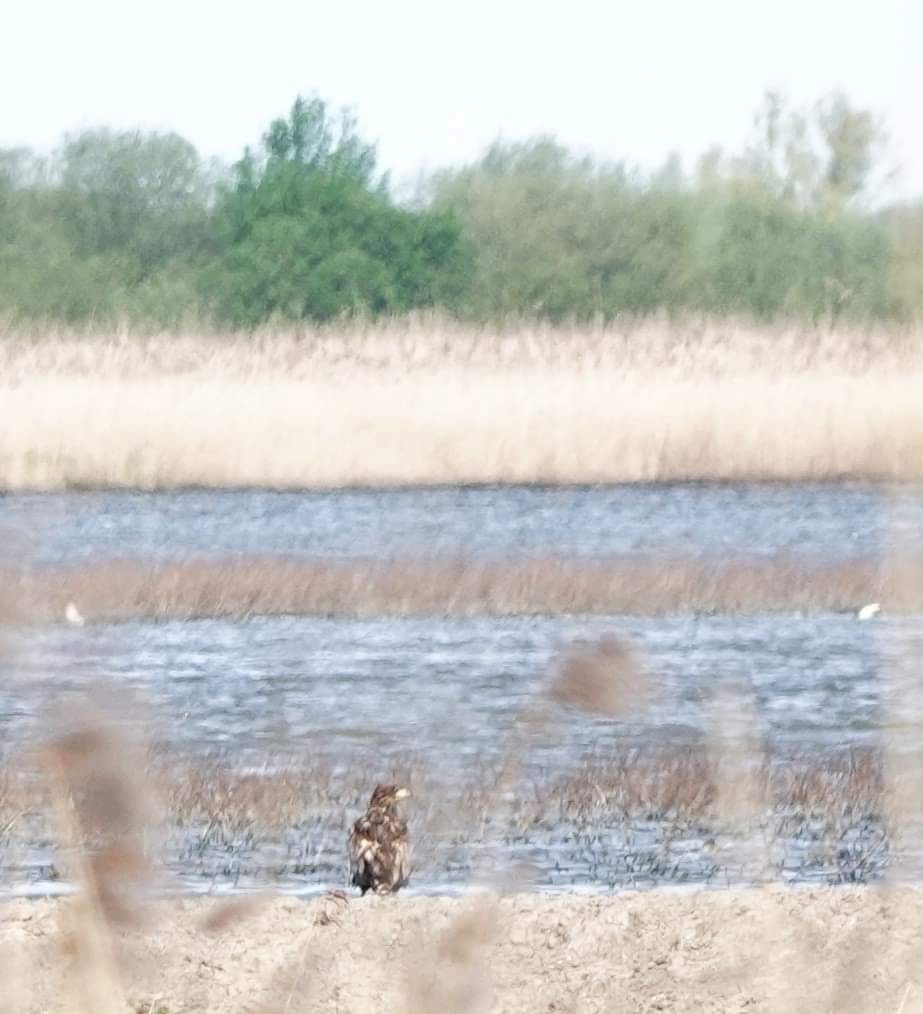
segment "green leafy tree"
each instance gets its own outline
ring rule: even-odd
[[[868,193],[873,173],[883,148],[885,133],[881,122],[871,111],[854,108],[842,93],[834,92],[820,101],[809,112],[794,108],[777,92],[767,92],[755,118],[755,138],[743,156],[736,161],[736,175],[749,178],[759,184],[775,197],[789,201],[801,207],[823,210],[836,214],[859,201]]]
[[[247,150],[235,169],[234,182],[224,196],[217,218],[216,246],[222,252],[206,276],[206,284],[215,297],[219,314],[238,324],[253,325],[270,318],[324,320],[343,313],[402,312],[418,306],[455,304],[464,290],[470,255],[462,240],[460,226],[451,212],[398,208],[389,197],[386,178],[377,176],[374,148],[362,141],[349,114],[332,117],[321,99],[297,99],[287,118],[275,120],[266,132],[260,154]]]
[[[792,109],[780,95],[768,93],[757,115],[754,140],[740,156],[730,158],[715,148],[704,156],[690,179],[674,155],[650,175],[574,156],[548,136],[519,144],[494,144],[475,165],[438,174],[431,183],[434,205],[457,211],[476,249],[478,269],[471,302],[472,311],[482,317],[534,314],[555,319],[691,310],[749,315],[764,319],[782,316],[831,321],[843,316],[872,320],[895,313],[893,243],[885,226],[863,206],[877,165],[882,130],[875,117],[834,94],[807,112]]]
[[[542,137],[531,142],[493,145],[476,165],[438,175],[432,182],[434,206],[457,211],[477,251],[478,272],[471,303],[472,312],[483,317],[529,314],[558,319],[644,311],[681,305],[689,278],[687,267],[692,238],[692,209],[682,184],[682,173],[675,159],[670,160],[654,185],[648,188],[622,165],[595,165],[591,160],[575,157],[551,138]]]
[[[146,278],[172,259],[191,256],[203,237],[209,195],[200,159],[192,144],[175,134],[116,132],[103,129],[87,131],[67,139],[59,156],[62,218],[78,252],[91,256],[117,253],[133,265],[139,280]]]
[[[895,205],[887,210],[881,217],[892,241],[894,254],[893,279],[893,294],[899,314],[906,319],[923,317],[923,199]]]
[[[839,208],[860,197],[867,191],[871,176],[885,139],[884,128],[876,116],[870,111],[853,109],[843,94],[835,93],[819,104],[816,115],[818,129],[824,143],[825,155],[823,166],[823,187],[826,198]]]
[[[53,159],[41,159],[24,150],[0,153],[0,315],[15,320],[49,320],[72,323],[93,321],[103,326],[117,320],[159,325],[175,325],[199,307],[195,279],[205,234],[208,183],[200,170],[199,158],[189,144],[176,136],[89,131],[67,140]]]
[[[703,252],[702,306],[719,314],[745,314],[768,320],[779,317],[834,321],[843,315],[871,319],[888,316],[892,309],[889,293],[890,244],[886,233],[875,221],[852,215],[835,218],[818,211],[801,210],[754,187],[732,186],[715,210],[717,228],[711,233],[711,244]]]
[[[781,94],[767,93],[757,113],[753,138],[742,153],[707,152],[688,175],[675,155],[651,173],[577,156],[550,137],[493,145],[473,164],[436,174],[414,206],[398,204],[351,114],[331,112],[321,99],[299,100],[229,172],[204,164],[190,143],[173,134],[91,130],[67,138],[51,159],[20,149],[0,150],[0,320],[110,324],[116,321],[177,328],[206,313],[219,324],[252,327],[268,320],[326,320],[341,314],[399,313],[418,307],[439,306],[486,320],[527,315],[556,320],[684,311],[815,320],[909,318],[923,313],[923,226],[919,202],[873,211],[882,165],[883,128],[878,118],[836,92],[810,107],[794,108]]]

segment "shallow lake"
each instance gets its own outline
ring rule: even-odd
[[[701,746],[715,733],[714,705],[729,685],[752,713],[752,732],[772,763],[882,745],[881,722],[893,711],[895,674],[912,682],[923,654],[923,619],[882,616],[866,624],[849,615],[781,613],[751,616],[378,618],[262,617],[243,622],[130,623],[32,629],[15,636],[0,680],[0,735],[7,760],[46,733],[49,712],[67,712],[89,686],[130,694],[138,706],[133,719],[147,738],[175,755],[265,772],[312,758],[352,783],[409,767],[423,774],[428,791],[450,797],[503,758],[514,722],[536,702],[558,650],[576,640],[619,634],[637,646],[650,696],[642,707],[615,722],[558,708],[552,728],[530,747],[525,774],[535,782],[552,780],[613,749]],[[0,528],[12,534],[3,550],[51,563],[123,556],[148,558],[266,552],[311,557],[463,554],[496,557],[548,554],[585,557],[634,552],[722,557],[787,554],[834,559],[878,555],[896,546],[923,547],[923,500],[905,496],[897,507],[882,490],[855,485],[693,485],[564,489],[448,489],[294,494],[268,492],[78,493],[0,497]],[[701,828],[677,833],[653,819],[587,830],[562,819],[513,834],[449,842],[422,826],[419,890],[454,889],[477,870],[479,846],[532,863],[539,886],[709,882],[721,877]],[[247,842],[202,843],[199,827],[175,834],[165,850],[170,870],[190,887],[240,885],[272,881],[307,891],[342,882],[342,834],[355,814],[333,807],[310,826]],[[44,884],[55,862],[50,844],[32,842],[16,862],[0,860],[0,881]],[[796,836],[781,845],[792,879],[836,879],[836,858],[805,857],[804,841]],[[633,874],[631,863],[641,852],[662,856]]]

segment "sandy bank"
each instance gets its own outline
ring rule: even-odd
[[[150,914],[147,928],[116,933],[122,991],[132,1006],[116,1003],[112,1010],[205,1011],[309,1010],[314,1011],[477,1011],[530,1012],[663,1011],[909,1012],[923,1010],[923,975],[919,960],[923,938],[923,890],[832,889],[794,890],[777,887],[695,893],[655,892],[602,896],[520,894],[503,897],[361,899],[301,901],[283,897],[256,903],[190,899],[159,904]],[[81,946],[68,934],[75,914],[73,901],[15,901],[0,906],[0,1009],[18,1011],[81,1009],[79,975]],[[87,923],[80,923],[79,941],[86,942]]]

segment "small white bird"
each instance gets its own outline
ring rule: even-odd
[[[880,603],[868,603],[859,610],[857,616],[860,621],[870,620],[880,612]]]
[[[84,626],[85,621],[76,606],[73,602],[68,602],[65,609],[65,617],[68,623],[72,625],[81,627]]]

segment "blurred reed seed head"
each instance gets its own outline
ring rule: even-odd
[[[230,929],[239,927],[245,920],[263,911],[269,901],[269,895],[245,895],[220,901],[208,910],[199,923],[199,929],[209,934],[218,934]]]
[[[471,898],[441,932],[420,939],[415,960],[407,962],[407,1014],[431,1014],[438,1011],[448,1014],[485,1014],[494,1008],[495,996],[488,955],[498,931],[497,898],[490,893]]]
[[[0,661],[7,659],[14,654],[14,636],[16,627],[25,622],[28,617],[28,611],[22,577],[24,570],[22,562],[24,558],[28,543],[18,528],[6,525],[0,525]]]
[[[714,773],[716,791],[715,806],[720,817],[734,827],[749,826],[760,820],[769,808],[765,775],[766,755],[759,726],[752,687],[743,681],[726,679],[717,683],[711,705],[711,734],[708,746]]]
[[[591,713],[613,718],[621,717],[644,706],[649,696],[649,688],[637,650],[622,638],[606,635],[594,643],[569,647],[555,663],[547,694],[554,701]]]
[[[95,895],[108,921],[135,923],[142,910],[140,893],[154,875],[147,856],[151,844],[148,829],[157,823],[157,812],[149,785],[139,773],[145,769],[142,751],[119,729],[88,713],[80,724],[59,734],[46,745],[44,757],[54,807],[59,844],[70,852],[76,867],[74,873],[84,889]]]

